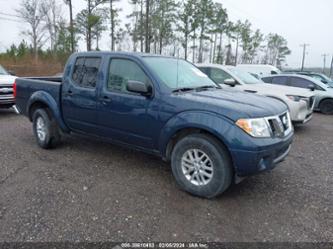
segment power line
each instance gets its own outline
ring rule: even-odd
[[[12,14],[5,13],[0,11],[0,14],[12,17],[15,17],[20,18],[20,16]]]
[[[22,23],[23,21],[11,19],[10,18],[2,17],[0,15],[0,20],[5,20],[19,23]]]
[[[302,47],[303,47],[303,51],[302,62],[301,71],[305,70],[304,69],[305,60],[306,52],[306,48],[311,45],[309,44],[304,43],[304,44],[299,45]]]

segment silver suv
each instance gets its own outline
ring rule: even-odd
[[[251,93],[253,93],[277,99],[284,103],[288,106],[292,122],[303,124],[308,122],[312,117],[314,102],[314,94],[309,90],[302,89],[283,86],[278,86],[266,84],[262,81],[256,78],[247,72],[233,66],[225,66],[217,64],[199,64],[196,66],[209,76],[214,82],[232,90],[239,90]]]

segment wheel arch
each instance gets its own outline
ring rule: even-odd
[[[319,102],[318,105],[318,108],[322,102],[328,100],[333,100],[333,97],[326,97],[322,98]]]
[[[178,130],[174,132],[172,136],[170,138],[165,149],[164,155],[164,159],[169,162],[171,158],[171,154],[177,142],[181,140],[183,138],[189,135],[194,134],[203,134],[208,136],[215,140],[221,146],[226,150],[233,165],[233,160],[232,155],[228,147],[223,139],[214,132],[206,128],[192,127],[186,127]]]
[[[319,101],[318,105],[317,106],[318,110],[323,113],[328,114],[332,114],[333,112],[333,111],[331,112],[326,113],[322,111],[322,107],[321,106],[324,101],[329,101],[327,100],[332,101],[333,101],[333,98],[329,96],[328,96],[326,97],[325,97]]]
[[[27,105],[27,109],[26,112],[30,121],[32,121],[33,115],[33,114],[36,110],[40,108],[47,109],[48,114],[53,116],[52,117],[55,119],[62,131],[66,132],[70,132],[68,128],[65,124],[63,120],[58,106],[56,102],[52,96],[48,93],[41,91],[36,91],[30,98]]]

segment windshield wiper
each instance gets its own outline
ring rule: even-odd
[[[183,92],[195,90],[195,88],[191,87],[181,87],[183,88],[178,88],[173,90],[172,92]]]
[[[200,86],[195,88],[196,91],[200,91],[209,89],[213,88],[215,89],[218,88],[218,89],[222,88],[214,85],[203,85],[205,86]]]

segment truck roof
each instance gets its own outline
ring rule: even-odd
[[[170,58],[174,58],[176,57],[162,55],[156,54],[147,53],[139,52],[125,52],[119,51],[115,52],[107,51],[86,51],[84,52],[80,52],[74,53],[74,55],[79,56],[90,55],[94,55],[98,56],[103,55],[124,55],[138,57],[157,57]]]

